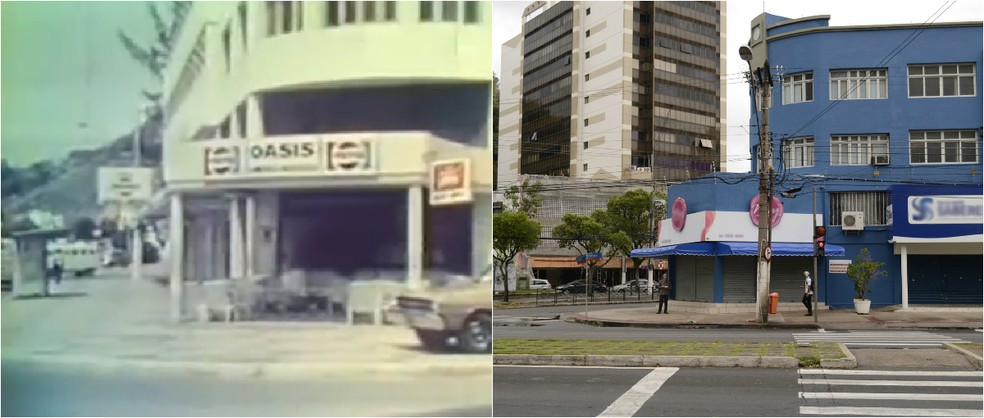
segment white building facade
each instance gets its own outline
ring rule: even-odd
[[[422,287],[426,270],[478,275],[491,263],[491,54],[491,4],[487,2],[327,2],[195,2],[184,24],[165,76],[166,126],[164,148],[164,175],[170,203],[171,245],[170,257],[173,310],[180,313],[184,281],[221,278],[252,280],[298,270],[349,282],[382,276],[399,279],[410,288]]]

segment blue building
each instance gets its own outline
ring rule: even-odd
[[[855,289],[846,274],[847,264],[864,248],[885,265],[886,276],[872,282],[872,306],[935,304],[981,304],[984,230],[982,191],[982,102],[981,98],[982,22],[829,27],[829,15],[794,19],[764,14],[752,20],[749,45],[753,52],[752,67],[771,67],[774,84],[769,125],[777,175],[774,188],[772,290],[778,291],[782,301],[797,301],[802,295],[802,271],[813,271],[812,245],[814,193],[817,224],[827,226],[828,255],[818,265],[818,300],[830,307],[852,307]],[[718,173],[669,188],[672,218],[660,223],[659,248],[637,251],[637,255],[670,255],[670,274],[675,284],[674,299],[721,303],[755,301],[758,175]],[[758,132],[751,132],[750,155],[759,155]],[[754,109],[759,101],[753,96],[751,126],[757,126]]]

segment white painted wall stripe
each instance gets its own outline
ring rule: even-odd
[[[798,384],[831,385],[864,386],[911,386],[964,387],[984,387],[984,382],[980,381],[934,381],[912,380],[860,380],[838,379],[799,379]]]
[[[632,417],[674,373],[680,369],[676,368],[665,368],[661,367],[655,369],[640,380],[601,413],[598,417]]]
[[[916,393],[864,393],[842,392],[800,392],[800,398],[805,399],[833,400],[840,399],[892,400],[921,400],[944,401],[984,401],[984,395],[978,394],[938,394]]]
[[[844,375],[867,376],[875,375],[892,376],[940,376],[963,377],[984,377],[984,372],[978,371],[919,371],[897,370],[865,370],[843,369],[800,369],[798,374],[805,375]]]
[[[952,409],[932,409],[910,408],[863,407],[830,407],[800,406],[800,414],[805,415],[834,415],[838,416],[855,415],[890,416],[908,417],[913,416],[945,417],[968,416],[974,416],[979,417],[984,415],[984,410]]]

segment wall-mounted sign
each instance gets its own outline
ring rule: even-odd
[[[467,158],[434,162],[431,166],[430,173],[430,205],[443,205],[467,203],[472,201],[470,162]]]
[[[217,146],[209,146],[205,147],[205,156],[204,173],[206,177],[219,177],[229,175],[238,174],[240,170],[240,164],[239,147],[232,145],[219,145]]]
[[[681,197],[677,197],[674,201],[672,208],[672,224],[673,228],[677,231],[682,231],[685,226],[686,222],[687,212],[687,208],[685,200]]]
[[[326,170],[334,174],[363,174],[367,172],[375,171],[377,167],[373,144],[369,141],[341,140],[336,141],[329,140],[325,141],[326,163]]]
[[[784,207],[781,201],[777,197],[773,196],[771,204],[772,206],[772,210],[771,223],[772,227],[776,227],[780,222],[784,213]],[[760,195],[755,195],[750,202],[749,215],[754,226],[759,227],[760,205]]]
[[[984,203],[980,196],[908,196],[908,220],[910,224],[980,224],[984,219]]]
[[[833,274],[846,274],[849,266],[853,262],[850,260],[829,260],[828,273]]]
[[[317,140],[307,139],[277,139],[279,140],[250,143],[247,147],[246,162],[246,171],[251,174],[258,173],[280,173],[317,172],[321,164],[320,155],[318,151],[320,145]]]
[[[661,221],[659,231],[659,238],[658,242],[660,246],[707,241],[712,242],[718,241],[727,242],[756,242],[758,238],[758,228],[751,222],[747,212],[727,211],[702,211],[687,215],[686,229],[678,231],[670,225],[674,220],[668,219]],[[773,242],[804,243],[813,242],[813,214],[790,213],[784,215],[784,221],[772,229]],[[822,215],[816,215],[816,224],[823,225]]]
[[[100,167],[98,173],[98,203],[115,202],[121,203],[147,201],[152,197],[153,169],[137,167]]]

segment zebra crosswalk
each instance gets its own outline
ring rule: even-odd
[[[850,331],[844,332],[814,331],[807,333],[794,333],[793,336],[796,343],[826,342],[834,342],[843,343],[848,346],[877,348],[910,347],[921,347],[932,348],[939,347],[946,342],[962,342],[962,339],[921,331]]]
[[[806,369],[800,369],[798,383],[800,387],[799,397],[803,403],[799,408],[800,415],[816,415],[895,416],[899,417],[920,416],[935,417],[984,416],[984,397],[981,371],[940,371],[884,370]]]

